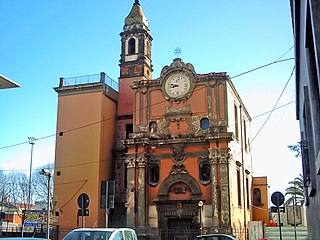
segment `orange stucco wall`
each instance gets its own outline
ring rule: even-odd
[[[103,211],[96,207],[100,205],[100,181],[110,179],[113,168],[111,156],[114,140],[114,133],[116,106],[115,102],[107,97],[100,91],[96,92],[84,94],[75,94],[63,96],[59,96],[58,103],[58,117],[56,146],[55,175],[54,212],[56,223],[63,227],[76,227],[77,221],[77,213],[78,209],[77,200],[80,194],[85,193],[90,197],[90,203],[88,208],[90,212],[88,217],[85,217],[85,226],[89,227],[93,227],[94,225],[103,226],[104,222],[103,216]],[[79,217],[79,224],[81,224],[81,217]],[[61,137],[59,132],[63,132]],[[58,212],[59,216],[56,216]]]
[[[268,188],[267,177],[253,177],[252,180],[252,192],[254,188],[259,188],[261,192],[261,206],[254,206],[253,204],[252,211],[252,220],[255,221],[263,221],[264,223],[268,223],[269,220],[268,215]]]
[[[120,106],[117,110],[117,115],[124,115],[133,114],[133,92],[131,88],[130,87],[133,83],[134,79],[129,78],[127,79],[120,79],[119,82],[118,102],[119,106],[121,105],[121,109]]]

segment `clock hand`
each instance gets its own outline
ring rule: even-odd
[[[174,88],[179,86],[180,85],[174,84],[170,84],[170,88]]]

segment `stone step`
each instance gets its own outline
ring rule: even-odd
[[[279,240],[280,238],[279,227],[266,227],[265,230],[265,237],[269,240]],[[289,227],[285,226],[287,227],[281,227],[282,239],[283,240],[293,240],[295,235],[294,231],[294,227]],[[296,227],[296,232],[297,240],[306,240],[308,235],[307,231],[307,227],[303,227],[299,226],[301,227]]]

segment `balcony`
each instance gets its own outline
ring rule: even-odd
[[[113,89],[117,92],[118,92],[118,83],[111,78],[103,72],[99,73],[101,74],[96,74],[80,76],[75,77],[65,78],[61,77],[60,80],[59,88],[66,86],[71,86],[88,84],[93,83],[104,83]]]

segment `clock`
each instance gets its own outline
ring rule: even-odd
[[[189,76],[181,72],[177,73],[174,73],[168,76],[165,81],[164,84],[164,89],[166,94],[171,98],[177,99],[186,96],[189,91],[191,87],[191,81]]]

